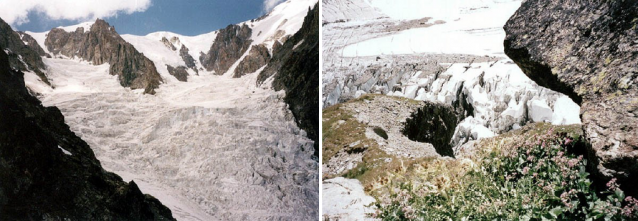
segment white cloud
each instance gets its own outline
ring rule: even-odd
[[[285,0],[264,0],[263,7],[264,12],[268,13],[269,12],[276,6],[280,3],[284,1]]]
[[[66,19],[67,20],[89,20],[97,18],[104,18],[114,16],[119,12],[123,12],[129,14],[144,11],[151,5],[151,0],[0,0],[0,17],[6,22],[12,25],[19,25],[28,22],[28,13],[32,11],[41,13],[54,20]]]

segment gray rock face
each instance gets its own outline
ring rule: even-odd
[[[153,62],[136,50],[133,46],[122,39],[115,29],[103,20],[98,18],[87,33],[82,27],[73,32],[68,33],[62,29],[56,28],[50,31],[45,41],[45,45],[50,52],[54,54],[61,54],[68,57],[72,57],[76,56],[91,62],[95,65],[106,63],[110,63],[110,75],[117,75],[121,85],[133,89],[144,89],[146,93],[155,94],[154,89],[158,88],[159,85],[162,80]]]
[[[267,47],[263,45],[254,45],[247,56],[240,62],[235,70],[233,77],[237,78],[242,76],[246,74],[256,72],[260,68],[267,64],[271,57],[269,51]]]
[[[41,57],[45,53],[44,52],[33,38],[25,34],[21,34],[14,31],[7,23],[0,19],[0,46],[7,54],[9,59],[9,63],[12,68],[22,71],[33,71],[38,75],[43,82],[50,85],[49,81],[44,72],[46,69]],[[24,45],[23,37],[25,40],[30,45]],[[41,50],[42,55],[40,53]]]
[[[186,82],[188,77],[188,72],[186,71],[186,67],[183,66],[173,67],[169,65],[167,65],[167,69],[170,74],[176,77],[179,81]]]
[[[193,70],[197,73],[198,71],[195,63],[195,59],[189,54],[189,49],[184,45],[182,45],[179,52],[181,56],[187,67]]]
[[[636,66],[638,59],[638,1],[619,1],[569,0],[561,1],[539,0],[529,0],[524,2],[504,27],[506,31],[505,53],[514,60],[529,77],[540,85],[567,94],[575,101],[581,104],[581,114],[585,135],[591,146],[589,153],[590,160],[597,169],[598,177],[608,179],[615,176],[621,183],[621,188],[634,186],[638,179],[638,70]],[[635,196],[638,189],[625,188]]]
[[[220,30],[215,40],[208,53],[200,55],[200,61],[203,67],[209,71],[213,71],[219,75],[223,74],[249,49],[251,42],[252,30],[245,24],[241,26],[237,25],[229,25],[224,29]]]

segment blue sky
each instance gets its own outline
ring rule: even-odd
[[[264,14],[274,3],[282,0],[149,0],[140,0],[141,2],[130,0],[124,2],[110,1],[98,1],[100,5],[71,6],[77,8],[71,9],[67,8],[52,10],[66,5],[47,2],[52,0],[44,0],[40,5],[24,6],[16,4],[16,8],[22,7],[24,11],[22,15],[13,11],[7,12],[0,11],[0,16],[17,30],[39,32],[46,31],[59,26],[66,26],[92,20],[96,17],[100,17],[116,28],[119,34],[126,34],[145,35],[152,32],[161,31],[168,31],[185,35],[196,35],[210,32],[224,27],[228,25],[256,18]],[[2,1],[12,1],[21,2],[16,0],[0,0],[0,7],[5,6],[10,7],[12,2],[8,3]],[[78,10],[87,12],[76,13]]]

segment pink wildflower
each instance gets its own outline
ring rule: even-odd
[[[564,145],[570,145],[568,144],[572,143],[573,140],[572,139],[568,137],[569,138],[565,138]]]
[[[614,191],[618,189],[619,187],[620,186],[616,183],[617,179],[616,178],[612,178],[606,185],[610,190]]]

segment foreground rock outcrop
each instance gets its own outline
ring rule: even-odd
[[[208,71],[213,71],[219,75],[226,73],[231,66],[242,57],[242,56],[249,48],[252,42],[251,38],[252,34],[252,29],[245,24],[241,25],[230,25],[225,28],[220,30],[213,44],[207,54],[202,53],[199,59],[203,67]]]
[[[14,69],[22,71],[34,71],[42,81],[49,85],[51,84],[45,74],[46,68],[41,57],[45,55],[43,50],[32,37],[27,34],[22,32],[20,33],[14,31],[7,23],[0,19],[0,47],[7,53],[10,66]],[[25,42],[29,44],[25,46]]]
[[[294,116],[299,127],[306,131],[309,138],[315,141],[315,156],[319,156],[319,144],[318,140],[319,126],[319,104],[318,100],[319,92],[319,8],[318,3],[309,11],[300,30],[284,43],[276,52],[268,64],[258,76],[257,84],[260,84],[270,77],[274,75],[273,88],[278,91],[282,89],[286,91],[285,101],[288,105]]]
[[[609,179],[616,176],[628,193],[636,196],[638,189],[632,188],[638,180],[638,71],[635,66],[638,61],[638,1],[581,1],[571,0],[561,1],[539,0],[529,0],[524,3],[505,25],[507,36],[505,40],[505,53],[514,60],[529,77],[540,85],[566,94],[581,105],[581,114],[585,135],[591,146],[589,153],[590,162],[594,163],[599,178]]]
[[[164,206],[156,199],[148,195],[144,195],[133,181],[127,184],[117,175],[104,171],[90,147],[70,130],[58,108],[42,106],[39,100],[29,94],[26,90],[22,72],[11,70],[8,56],[0,50],[0,132],[0,190],[0,220],[174,220],[169,209]]]
[[[49,51],[55,55],[60,54],[69,57],[78,57],[93,63],[95,65],[100,65],[106,63],[110,63],[110,75],[117,75],[121,85],[133,89],[145,89],[144,93],[154,94],[159,85],[162,80],[153,62],[135,49],[131,44],[127,42],[116,32],[114,27],[111,26],[103,20],[97,19],[95,23],[91,26],[90,30],[85,30],[81,26],[71,33],[59,28],[54,28],[49,32],[45,41],[45,45]]]

